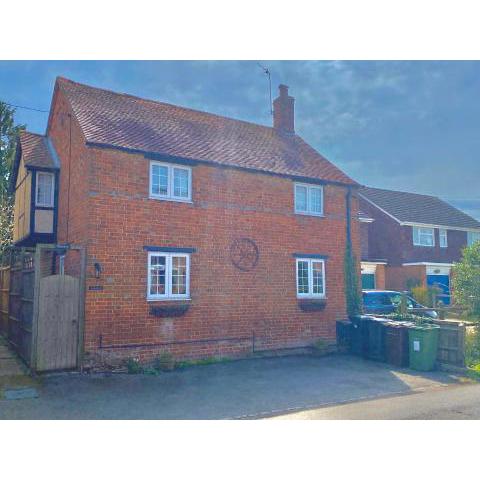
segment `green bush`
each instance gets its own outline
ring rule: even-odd
[[[422,323],[428,322],[428,318],[413,314],[409,313],[403,313],[398,312],[394,313],[385,315],[381,315],[381,317],[397,321],[405,321],[417,323],[421,324]]]
[[[465,362],[468,367],[477,367],[480,371],[480,328],[478,325],[474,327],[468,327],[466,331],[465,342]]]
[[[135,357],[129,357],[126,361],[126,367],[129,374],[135,374],[142,373],[143,371],[143,367],[140,363],[139,358]]]
[[[434,299],[437,294],[442,293],[441,289],[437,287],[432,287],[419,286],[411,288],[411,292],[414,299],[419,303],[424,306],[429,307],[433,307],[434,303]]]
[[[463,249],[461,261],[457,263],[453,266],[452,285],[456,302],[467,309],[468,313],[473,316],[480,317],[480,240]]]

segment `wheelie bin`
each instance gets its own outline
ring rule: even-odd
[[[409,363],[409,347],[408,326],[414,326],[414,324],[410,322],[399,322],[391,321],[384,323],[385,343],[385,361],[390,364],[399,367],[408,367]]]
[[[356,355],[359,355],[363,357],[368,357],[368,324],[371,320],[371,317],[363,315],[357,315],[350,318],[352,325],[351,348],[351,352]]]
[[[370,317],[368,323],[367,321],[368,338],[367,358],[378,361],[385,361],[385,329],[384,327],[385,319],[382,318]]]
[[[434,369],[437,357],[438,341],[440,327],[436,325],[423,323],[425,324],[416,324],[408,328],[409,342],[409,364],[412,369],[423,371],[429,371]]]

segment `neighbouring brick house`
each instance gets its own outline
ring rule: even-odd
[[[412,193],[393,191],[375,188],[363,187],[359,191],[360,225],[362,269],[362,287],[367,288],[405,290],[414,282],[426,285],[439,285],[447,296],[450,292],[450,277],[452,264],[461,258],[461,250],[466,246],[480,239],[480,222],[436,197]],[[443,301],[448,302],[450,298],[446,296]]]
[[[83,344],[85,365],[137,356],[146,361],[166,350],[178,357],[197,357],[213,355],[246,355],[254,348],[262,350],[307,346],[320,338],[335,342],[335,320],[346,315],[344,284],[344,254],[348,235],[358,259],[360,253],[357,184],[294,133],[294,100],[283,85],[274,104],[273,128],[83,85],[63,78],[57,78],[45,137],[24,133],[20,139],[15,178],[27,178],[26,188],[32,189],[32,208],[51,209],[52,220],[38,231],[35,223],[21,230],[19,215],[16,219],[16,245],[34,245],[39,241],[86,246],[87,256]]]

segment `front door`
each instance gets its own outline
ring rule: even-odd
[[[446,305],[450,304],[450,280],[449,275],[429,274],[431,275],[427,275],[427,286],[436,286],[442,290],[442,296],[436,297]]]

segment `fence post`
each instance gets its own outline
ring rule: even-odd
[[[84,347],[84,339],[85,317],[86,286],[86,277],[87,257],[86,246],[81,246],[79,250],[80,252],[80,260],[81,264],[80,279],[79,306],[78,337],[77,352],[77,367],[82,371]]]
[[[35,371],[37,367],[37,349],[38,327],[38,319],[39,303],[40,293],[41,267],[41,253],[42,249],[40,245],[37,245],[34,256],[34,296],[32,320],[32,339],[31,352],[30,367],[32,371]]]

